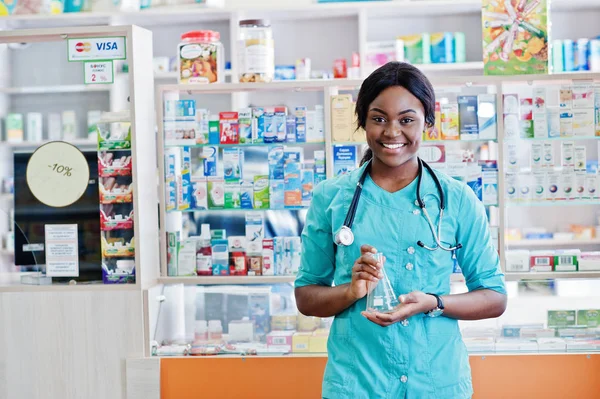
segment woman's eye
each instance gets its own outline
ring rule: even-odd
[[[373,117],[373,121],[375,121],[377,123],[385,123],[385,119],[381,117]]]
[[[408,124],[414,121],[412,120],[414,119],[408,118],[403,118],[402,120],[401,118],[401,123],[404,124]]]

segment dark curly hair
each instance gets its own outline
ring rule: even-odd
[[[365,128],[370,104],[387,88],[395,86],[400,86],[405,88],[418,99],[423,104],[426,126],[432,126],[435,122],[435,93],[433,87],[427,77],[418,69],[410,64],[402,62],[389,62],[376,70],[368,77],[364,80],[359,91],[356,104],[357,128]],[[368,149],[365,153],[361,161],[361,165],[370,160],[373,155],[372,150]]]

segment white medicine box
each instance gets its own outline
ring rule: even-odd
[[[512,251],[506,251],[506,272],[529,272],[529,268],[530,252],[527,250],[516,250]]]

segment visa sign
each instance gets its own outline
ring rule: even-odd
[[[106,37],[104,38],[78,38],[68,39],[68,61],[72,62],[98,60],[126,60],[126,50],[125,37]]]

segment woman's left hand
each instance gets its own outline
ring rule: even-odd
[[[374,323],[384,327],[386,327],[406,319],[420,313],[425,313],[437,307],[437,301],[435,297],[419,291],[415,291],[413,292],[399,297],[400,304],[394,312],[388,313],[383,313],[377,312],[371,313],[367,311],[360,313],[366,318]]]

